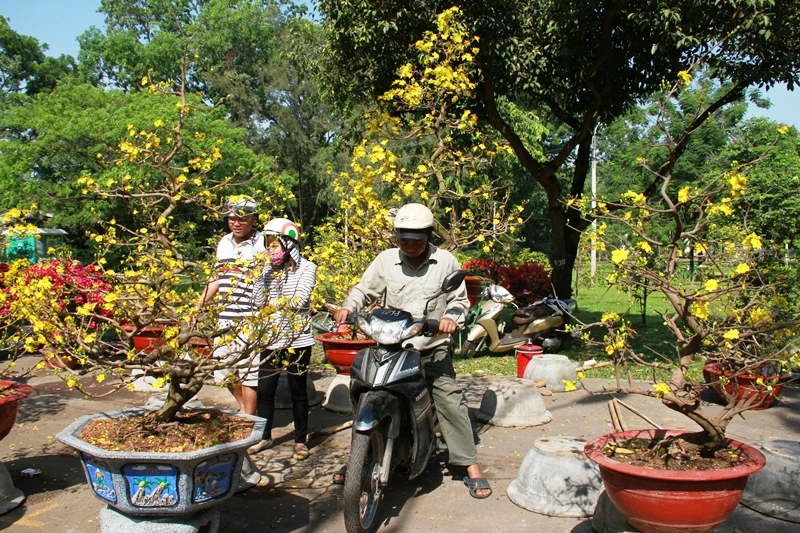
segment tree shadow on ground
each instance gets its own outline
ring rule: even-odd
[[[64,410],[70,400],[63,395],[58,393],[48,394],[50,393],[38,394],[34,393],[26,398],[21,403],[17,418],[17,423],[34,423],[46,417],[50,417]]]
[[[64,490],[75,491],[81,489],[87,481],[82,467],[78,458],[71,454],[47,454],[43,455],[26,456],[4,461],[11,474],[14,485],[28,496],[44,493]],[[38,470],[42,473],[32,477],[22,477],[19,472],[29,468]]]

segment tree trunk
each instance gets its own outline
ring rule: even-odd
[[[580,239],[580,232],[568,226],[564,210],[558,205],[550,209],[552,229],[552,244],[551,259],[553,291],[555,296],[562,299],[572,297],[572,281],[574,268],[577,257],[578,247]]]
[[[175,420],[177,413],[181,411],[186,402],[187,402],[199,392],[203,384],[201,380],[192,378],[186,386],[182,386],[183,380],[175,376],[172,376],[166,398],[163,404],[155,415],[156,422],[160,423],[171,422]]]

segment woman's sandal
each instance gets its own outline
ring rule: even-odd
[[[271,439],[263,439],[256,444],[252,446],[247,449],[248,454],[253,455],[257,454],[265,450],[272,448],[274,445],[274,441]]]
[[[292,457],[298,461],[302,461],[308,459],[310,454],[308,449],[305,444],[296,443],[295,446],[295,451]]]

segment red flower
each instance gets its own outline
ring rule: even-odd
[[[103,272],[96,265],[83,265],[77,261],[50,260],[45,262],[33,264],[23,268],[19,273],[25,283],[32,283],[36,280],[49,279],[52,284],[52,289],[55,294],[55,300],[59,312],[73,312],[78,306],[93,302],[96,306],[93,312],[104,317],[111,317],[114,312],[102,308],[105,295],[111,292],[111,286],[103,277]],[[0,314],[8,314],[7,305],[4,309],[0,309]],[[96,327],[96,322],[93,318],[89,327]],[[3,287],[4,292],[9,290]]]
[[[474,275],[490,279],[496,284],[499,280],[498,266],[494,260],[474,258],[468,260],[463,263],[462,268],[467,271],[469,275]]]
[[[501,285],[507,289],[515,298],[519,305],[527,305],[552,293],[552,282],[550,274],[544,267],[536,263],[527,263],[520,265],[512,265],[500,267]]]

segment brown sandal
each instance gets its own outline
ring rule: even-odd
[[[305,444],[296,443],[295,446],[295,451],[292,457],[298,461],[302,461],[308,459],[310,454],[308,449]]]

